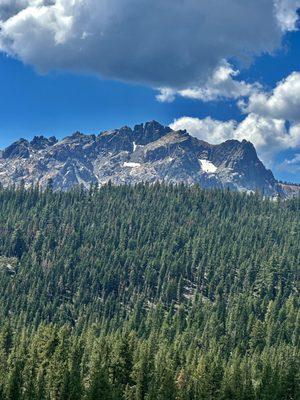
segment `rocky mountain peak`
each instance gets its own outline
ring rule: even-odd
[[[163,136],[166,135],[172,131],[170,127],[166,127],[162,125],[156,121],[152,120],[154,121],[147,122],[144,124],[136,125],[134,128],[133,133],[134,139],[136,143],[141,145],[145,145],[151,142],[153,142],[159,139]]]
[[[86,135],[78,131],[74,132],[71,136],[70,134],[70,138],[75,139],[80,139],[85,136],[86,136]]]
[[[49,146],[52,146],[58,142],[58,140],[53,136],[49,138],[47,138],[42,135],[40,136],[35,136],[31,142],[30,141],[30,146],[35,149],[37,150],[41,150]]]
[[[30,144],[26,139],[22,138],[21,139],[13,143],[4,150],[2,155],[4,159],[13,158],[29,158],[30,154],[29,147],[30,149]]]
[[[77,131],[66,137],[63,140],[64,143],[81,143],[79,142],[90,140],[90,139],[95,140],[95,135],[87,135],[78,131]]]
[[[268,196],[285,196],[289,195],[282,185],[278,184],[271,171],[267,170],[259,159],[252,143],[245,141],[229,140],[218,145],[212,145],[189,135],[186,131],[172,131],[171,127],[166,127],[156,121],[136,125],[132,130],[128,125],[118,129],[102,132],[97,136],[76,132],[60,141],[53,137],[36,136],[30,143],[25,139],[21,139],[4,150],[0,156],[0,182],[5,186],[22,182],[26,185],[37,184],[46,187],[48,180],[52,179],[55,188],[65,190],[80,184],[87,188],[93,183],[104,184],[110,181],[114,184],[135,184],[141,182],[163,181],[173,183],[198,184],[205,188],[223,188],[251,192],[258,191]]]
[[[244,155],[252,159],[256,159],[257,158],[257,154],[256,150],[254,146],[251,142],[244,139],[243,139],[241,143],[241,146],[244,152]]]

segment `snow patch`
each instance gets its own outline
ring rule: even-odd
[[[215,173],[217,169],[217,168],[213,163],[208,160],[204,159],[199,159],[199,162],[202,170],[207,173]]]
[[[124,162],[123,166],[125,167],[129,167],[133,168],[138,167],[142,164],[139,163],[131,162]]]
[[[133,151],[135,151],[137,147],[136,143],[134,141],[133,143]]]

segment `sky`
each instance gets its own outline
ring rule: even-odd
[[[175,129],[187,129],[190,134],[211,143],[218,143],[231,138],[253,142],[261,159],[278,179],[300,183],[300,0],[226,0],[226,8],[222,0],[111,0],[0,0],[0,148],[4,148],[21,137],[30,139],[37,135],[64,137],[74,132],[93,133],[126,125],[130,126],[154,119]]]

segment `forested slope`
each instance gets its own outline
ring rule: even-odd
[[[88,192],[78,188],[68,192],[52,192],[50,185],[44,193],[37,189],[0,189],[0,399],[109,399],[162,400],[183,399],[299,399],[299,344],[300,322],[299,302],[300,228],[300,200],[278,201],[265,200],[257,196],[221,191],[205,191],[196,186],[146,185],[141,184],[134,187],[106,185],[100,189],[93,187]]]

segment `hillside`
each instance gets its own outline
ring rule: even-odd
[[[99,188],[92,186],[88,192],[79,188],[65,192],[53,192],[51,186],[41,193],[38,189],[0,189],[0,322],[0,397],[4,399],[102,399],[169,400],[212,399],[287,400],[299,398],[299,329],[300,199],[273,202],[258,196],[218,190],[205,191],[196,186],[144,185],[115,187],[110,184]]]

